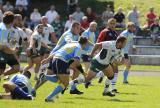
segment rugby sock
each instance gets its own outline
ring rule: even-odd
[[[74,80],[69,82],[69,86],[71,86],[71,91],[75,91],[73,90],[77,89],[76,86],[78,84],[80,84],[85,82],[85,77],[83,75],[79,75],[78,78],[77,78]]]
[[[96,78],[104,77],[104,73],[101,71],[99,71],[96,75],[95,79]]]
[[[62,91],[63,91],[63,87],[60,85],[59,85],[52,91],[53,92],[49,94],[46,99],[48,100],[52,100],[53,97],[57,95]]]
[[[117,81],[118,73],[114,73],[114,77],[111,82],[112,88],[112,90],[116,89],[115,86]]]
[[[29,94],[23,91],[20,87],[16,86],[16,88],[11,92],[17,94],[19,94],[22,98],[26,98],[30,95]]]
[[[105,83],[105,87],[104,92],[108,92],[109,90],[109,86],[111,82],[111,80],[107,79],[106,79]]]
[[[72,85],[70,90],[73,91],[76,89],[77,89],[75,84]]]
[[[56,82],[58,81],[58,77],[55,75],[45,75],[46,79],[47,80],[48,80],[55,83]]]
[[[127,80],[129,71],[128,70],[124,70],[123,75],[124,77],[123,82],[126,82]]]

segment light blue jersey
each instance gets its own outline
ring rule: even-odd
[[[79,35],[75,35],[70,31],[72,30],[70,30],[66,31],[65,33],[63,33],[58,42],[56,46],[51,52],[52,53],[53,53],[58,50],[63,46],[68,43],[72,41],[78,41]]]
[[[131,32],[127,30],[125,30],[119,35],[121,35],[127,38],[127,42],[124,48],[123,49],[123,53],[124,53],[128,54],[129,52],[130,47],[131,48],[133,44],[133,40],[134,34]]]
[[[30,81],[27,77],[22,74],[17,74],[13,76],[12,77],[10,80],[12,82],[16,84],[17,83],[21,83],[25,84],[28,89],[28,93],[31,94],[32,88],[31,82]]]
[[[83,32],[82,35],[83,36],[87,38],[90,42],[94,44],[96,41],[95,33],[91,31],[90,30],[89,28]],[[82,54],[86,54],[91,52],[93,48],[93,46],[89,44],[88,43],[84,49],[83,48]]]
[[[55,52],[54,53],[54,57],[57,58],[61,59],[62,60],[67,62],[74,58],[80,59],[81,55],[81,51],[82,51],[81,45],[77,42],[73,42],[75,43],[69,43],[64,46]]]
[[[8,30],[6,26],[3,22],[1,23],[0,24],[0,45],[7,45],[8,41],[8,40],[9,36],[8,38],[9,34],[9,28]]]

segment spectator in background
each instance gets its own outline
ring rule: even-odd
[[[71,15],[69,15],[69,19],[67,20],[65,24],[64,31],[66,31],[71,28],[72,24],[74,21],[73,16]]]
[[[48,19],[48,23],[51,24],[55,19],[58,14],[55,9],[55,7],[56,6],[52,5],[50,6],[50,10],[47,11],[45,15]]]
[[[78,7],[80,6],[76,7],[76,10],[73,14],[74,21],[75,20],[79,22],[83,21],[82,20],[83,15],[84,17],[84,13],[82,12],[80,7]]]
[[[57,38],[59,39],[62,34],[63,30],[63,26],[61,20],[60,21],[60,16],[58,14],[55,19],[51,24],[53,27]]]
[[[123,12],[122,13],[122,9],[123,8],[119,7],[117,13],[115,13],[114,18],[116,19],[117,25],[116,26],[120,28],[125,28],[125,16]]]
[[[149,11],[146,16],[147,18],[147,24],[148,28],[153,24],[156,18],[156,14],[154,12],[154,8],[152,6],[149,10]]]
[[[22,15],[23,23],[26,23],[27,17],[27,13],[23,6],[21,5],[20,5],[16,8],[18,9],[15,9],[14,13],[17,14],[18,14]]]
[[[135,24],[136,28],[140,28],[139,17],[139,12],[137,10],[137,6],[134,5],[132,10],[128,12],[127,19],[128,17],[128,22],[133,22]]]
[[[84,15],[88,17],[88,21],[89,23],[96,20],[96,14],[92,11],[91,7],[89,7],[86,9],[86,14]]]
[[[23,6],[25,10],[27,10],[28,2],[27,0],[16,0],[16,7],[20,6],[19,5]]]
[[[14,8],[8,0],[4,6],[3,5],[3,10],[4,12],[9,11],[13,11]]]
[[[1,9],[0,11],[0,22],[2,22],[3,17],[3,13]]]
[[[74,12],[75,12],[75,10],[78,5],[78,0],[67,0],[68,11],[70,15],[71,14]]]
[[[82,19],[81,23],[81,27],[85,30],[89,27],[89,24],[87,16],[83,16]]]
[[[102,14],[102,20],[104,25],[106,25],[109,19],[114,17],[114,15],[111,9],[111,7],[112,6],[108,5],[107,4],[106,11],[105,10]]]
[[[151,25],[150,29],[151,31],[151,36],[153,40],[154,44],[160,44],[159,41],[160,43],[160,30],[159,19],[158,18],[154,20],[156,21]]]
[[[3,5],[0,1],[0,10],[3,11]]]
[[[30,16],[31,24],[32,25],[30,25],[32,30],[33,30],[35,26],[39,24],[41,19],[41,15],[38,10],[39,9],[35,8],[34,9]]]
[[[0,0],[0,4],[3,4],[3,0]]]
[[[116,20],[114,18],[110,18],[112,19],[109,19],[107,23],[108,23],[105,29],[102,30],[99,35],[97,41],[98,43],[103,41],[107,41],[116,40],[118,36],[118,35],[115,30],[116,24]]]

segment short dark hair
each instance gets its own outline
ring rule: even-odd
[[[38,23],[37,28],[43,27],[43,24],[39,24]]]
[[[116,43],[120,43],[118,42],[124,43],[127,39],[127,38],[123,36],[119,36],[116,41]]]
[[[22,74],[30,79],[31,75],[32,74],[28,71],[24,71]]]
[[[88,41],[88,39],[86,37],[80,36],[78,40],[78,42],[82,45],[87,43]]]
[[[73,28],[77,26],[81,25],[78,21],[74,21],[72,24],[72,28]]]
[[[13,12],[9,11],[8,11],[4,13],[3,18],[3,23],[8,24],[12,23],[14,19],[14,15]]]

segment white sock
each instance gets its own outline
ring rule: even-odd
[[[117,81],[118,73],[114,73],[114,77],[111,82],[112,88],[112,90],[116,89],[115,86]]]
[[[107,79],[106,78],[105,85],[104,92],[109,92],[110,90],[109,91],[109,86],[111,82],[111,80]]]
[[[40,72],[38,73],[45,73],[45,71],[46,71],[49,64],[48,62],[47,64],[43,64],[41,65],[39,70]]]
[[[97,78],[104,77],[104,73],[101,71],[97,73],[95,78]]]
[[[35,73],[35,77],[38,77],[38,73]]]
[[[69,86],[68,84],[69,87],[73,85],[73,84],[77,85],[78,84],[84,83],[85,81],[85,79],[83,75],[79,75],[77,78],[69,82]]]

